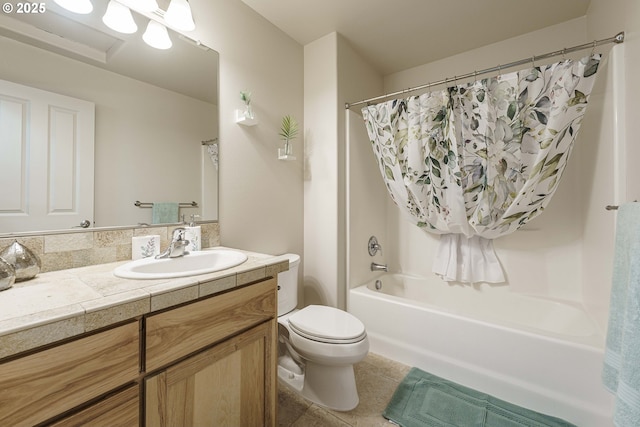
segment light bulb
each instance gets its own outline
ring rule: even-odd
[[[129,8],[114,0],[110,0],[105,14],[102,19],[105,25],[114,30],[126,34],[132,34],[136,32],[138,28],[134,20],[131,12]]]
[[[93,6],[90,0],[54,0],[58,5],[67,10],[75,13],[82,14],[90,14],[93,10]]]
[[[170,4],[164,16],[165,21],[172,27],[184,31],[191,31],[195,29],[195,24],[193,20],[191,9],[187,0],[171,0]]]
[[[158,49],[167,49],[171,48],[172,44],[171,40],[169,37],[166,27],[156,21],[150,20],[145,32],[143,35],[143,39],[148,45]]]

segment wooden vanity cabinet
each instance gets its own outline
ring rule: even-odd
[[[275,278],[268,278],[260,282],[244,286],[160,312],[149,314],[140,319],[0,363],[0,426],[31,426],[44,423],[56,426],[138,426],[143,423],[149,427],[174,426],[275,426],[276,398],[277,283]]]
[[[0,364],[0,426],[30,426],[43,422],[121,387],[138,379],[139,373],[139,323],[136,321],[88,336]]]
[[[269,378],[268,368],[272,359],[269,353],[269,344],[273,327],[269,321],[172,366],[146,380],[146,426],[264,426],[275,425],[269,390],[273,384]]]
[[[145,424],[149,427],[174,426],[275,426],[276,393],[276,279],[269,279],[263,282],[151,316],[146,319],[146,372],[153,372],[145,380]]]
[[[140,422],[140,388],[138,384],[133,384],[121,391],[118,391],[111,395],[88,407],[49,425],[52,427],[76,427],[80,426],[103,427],[132,427],[139,426]]]

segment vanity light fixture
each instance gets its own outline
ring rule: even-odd
[[[168,34],[167,28],[163,25],[155,21],[150,20],[146,30],[143,35],[143,39],[148,45],[158,49],[162,49],[163,50],[171,48],[172,44],[171,40]]]
[[[90,14],[93,10],[93,6],[90,0],[54,0],[54,2],[63,8],[69,11],[79,14]]]
[[[187,0],[171,0],[168,9],[164,15],[164,19],[168,25],[182,31],[193,31],[195,28],[195,24],[192,16],[192,12],[189,4]]]
[[[106,12],[102,19],[103,23],[115,31],[126,34],[134,34],[138,29],[131,12],[129,8],[115,0],[110,0],[108,4]]]

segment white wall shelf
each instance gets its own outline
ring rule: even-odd
[[[291,161],[296,160],[296,157],[292,155],[281,154],[280,151],[282,149],[279,149],[278,158],[280,160]]]
[[[258,124],[258,120],[254,117],[255,118],[249,118],[245,116],[244,111],[245,110],[237,109],[235,111],[235,120],[237,124],[245,126],[254,126]]]

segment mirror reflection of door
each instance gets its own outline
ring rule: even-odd
[[[0,217],[3,227],[15,231],[27,231],[33,229],[48,230],[80,226],[83,221],[93,221],[94,149],[94,103],[6,81],[0,79],[0,182],[4,183],[0,196]]]
[[[110,0],[92,0],[94,11],[86,15],[75,14],[65,10],[53,2],[47,2],[46,14],[0,14],[0,79],[27,86],[92,102],[95,106],[94,165],[94,214],[61,224],[52,229],[38,221],[32,221],[19,228],[7,223],[0,213],[0,233],[29,232],[76,229],[85,220],[90,220],[92,227],[120,227],[152,222],[152,210],[135,206],[134,202],[197,202],[198,207],[182,207],[180,212],[188,221],[193,214],[199,222],[217,220],[218,204],[218,171],[201,142],[218,138],[218,53],[197,41],[199,28],[185,35],[169,30],[173,45],[171,49],[159,50],[147,45],[141,37],[149,21],[148,17],[133,13],[139,29],[136,34],[121,34],[107,27],[102,20]],[[1,189],[13,187],[11,173],[0,175]],[[205,0],[193,0],[189,3],[194,10]],[[167,6],[168,2],[159,2],[159,9]],[[0,140],[0,157],[5,151]],[[48,200],[38,202],[46,206]]]

